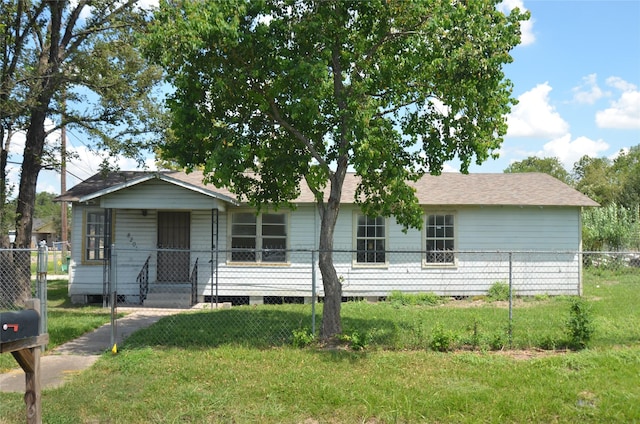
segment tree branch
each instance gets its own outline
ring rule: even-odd
[[[270,108],[273,113],[271,118],[286,129],[300,141],[301,141],[311,154],[313,158],[317,160],[321,166],[331,172],[328,164],[325,160],[319,153],[314,146],[312,140],[307,137],[293,126],[281,116],[278,106],[273,99],[268,100]]]

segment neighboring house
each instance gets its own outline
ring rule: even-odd
[[[72,203],[72,229],[69,291],[73,302],[88,302],[104,295],[106,274],[116,283],[119,300],[140,304],[149,296],[139,279],[144,275],[144,284],[188,282],[197,259],[199,263],[193,302],[206,300],[216,283],[216,296],[243,296],[256,303],[269,296],[309,297],[313,271],[317,277],[318,296],[323,296],[319,269],[312,266],[309,253],[301,257],[295,251],[317,249],[320,223],[312,192],[304,185],[293,210],[267,210],[257,214],[227,190],[203,184],[200,172],[159,171],[155,172],[120,172],[94,175],[57,198]],[[480,270],[499,267],[506,274],[510,269],[507,260],[464,253],[508,251],[566,252],[562,255],[541,255],[534,260],[544,272],[519,294],[579,294],[581,284],[581,210],[598,204],[555,178],[539,173],[489,174],[469,174],[445,173],[439,176],[425,176],[415,184],[417,197],[424,210],[424,229],[404,232],[394,218],[364,217],[353,202],[358,177],[347,174],[334,241],[334,249],[351,252],[334,255],[335,266],[342,280],[344,297],[381,297],[395,290],[465,296],[485,293],[494,281],[493,276],[483,277]],[[105,246],[114,246],[115,270],[109,273],[104,266]],[[217,246],[217,273],[211,264]],[[287,288],[278,283],[287,279]]]
[[[31,248],[37,248],[41,241],[45,241],[48,247],[54,247],[54,242],[57,241],[58,236],[57,234],[57,230],[53,221],[46,221],[42,219],[34,219],[33,221],[31,243]]]

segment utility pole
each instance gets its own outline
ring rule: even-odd
[[[66,102],[63,98],[63,107],[61,131],[61,194],[66,193],[66,119],[65,112]],[[66,262],[67,254],[68,231],[67,224],[67,202],[61,202],[61,260]]]

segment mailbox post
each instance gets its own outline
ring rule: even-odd
[[[26,406],[27,424],[42,424],[40,373],[40,355],[42,347],[48,344],[48,333],[40,334],[40,303],[38,299],[32,299],[26,302],[28,309],[18,311],[0,312],[0,353],[10,352],[14,357],[25,373],[25,393],[24,398]]]

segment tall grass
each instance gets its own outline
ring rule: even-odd
[[[583,249],[586,251],[607,251],[640,250],[640,204],[630,209],[617,204],[613,203],[601,208],[589,208],[584,211],[582,215],[583,223],[582,229],[583,241]]]

